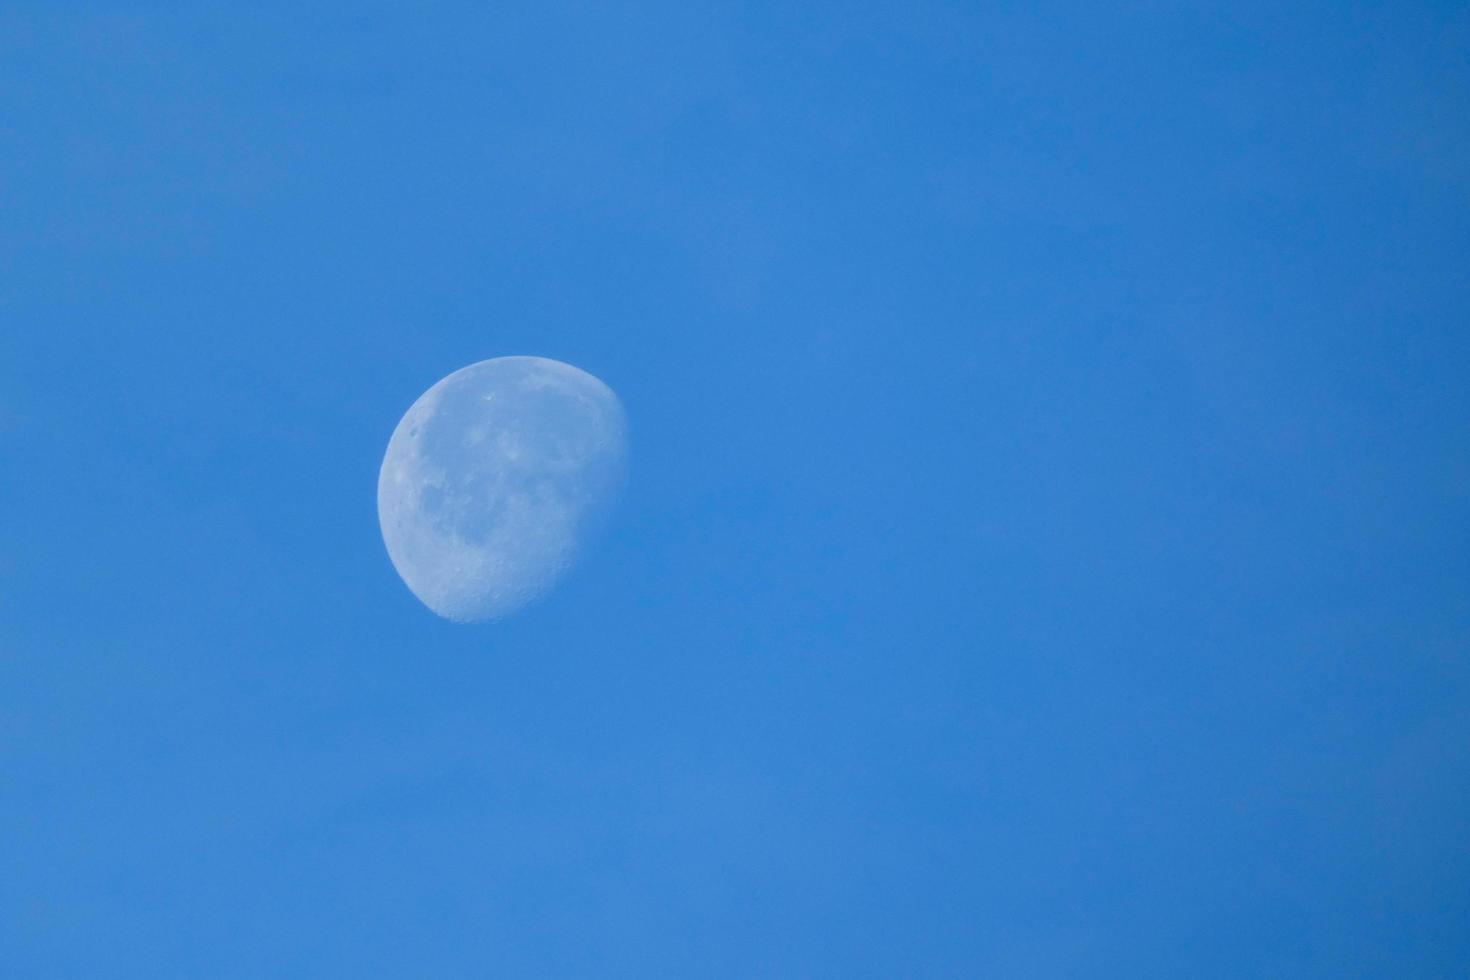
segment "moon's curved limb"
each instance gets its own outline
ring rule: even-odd
[[[440,380],[417,400],[395,428],[383,460],[378,483],[379,520],[389,557],[407,586],[430,610],[453,621],[470,622],[501,617],[542,596],[574,561],[579,547],[619,489],[626,467],[626,421],[618,396],[597,378],[570,365],[540,357],[503,357],[475,363]]]

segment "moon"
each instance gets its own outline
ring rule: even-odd
[[[383,540],[394,567],[411,592],[434,613],[455,622],[478,622],[506,616],[547,593],[573,563],[616,497],[626,471],[626,418],[618,396],[598,378],[569,364],[543,357],[513,356],[485,360],[460,369],[434,384],[410,406],[390,437],[379,475],[377,502]]]

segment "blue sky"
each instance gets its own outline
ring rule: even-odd
[[[1470,14],[1463,3],[428,4],[4,4],[0,9],[0,951],[6,977],[1454,977],[1470,949],[1470,288]],[[559,357],[607,380],[628,408],[633,468],[623,504],[602,542],[553,596],[509,621],[469,629],[434,619],[402,586],[383,552],[374,507],[377,465],[395,422],[424,388],[457,367],[507,353]]]

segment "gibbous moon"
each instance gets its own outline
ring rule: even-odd
[[[546,593],[573,561],[616,495],[626,469],[626,422],[616,394],[596,377],[568,364],[542,357],[518,356],[485,360],[454,372],[430,387],[403,416],[389,441],[378,481],[378,512],[384,542],[394,567],[413,594],[438,615],[461,623],[493,619],[511,613]]]

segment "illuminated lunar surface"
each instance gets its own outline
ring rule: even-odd
[[[626,468],[626,423],[616,393],[594,376],[565,363],[540,357],[516,356],[485,360],[454,372],[431,387],[407,411],[390,439],[378,479],[378,510],[383,539],[394,567],[413,594],[435,613],[460,623],[504,617],[546,593],[572,564],[616,496]]]

